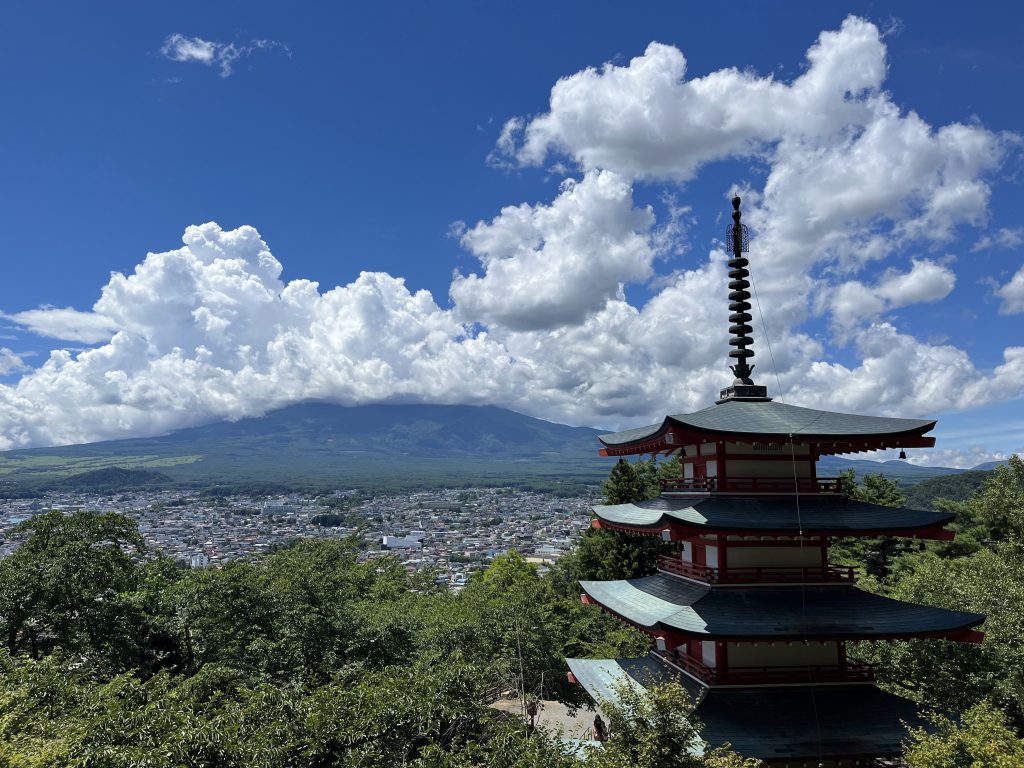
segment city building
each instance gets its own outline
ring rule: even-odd
[[[840,478],[817,477],[819,456],[883,450],[932,447],[934,421],[855,415],[804,408],[775,401],[751,379],[752,337],[746,231],[740,222],[739,198],[733,199],[733,225],[729,229],[732,369],[736,379],[712,406],[691,414],[671,415],[655,425],[602,436],[602,455],[620,457],[650,454],[680,457],[683,475],[666,484],[659,499],[594,508],[594,527],[658,537],[674,544],[674,553],[660,558],[657,573],[628,581],[581,581],[583,603],[594,604],[650,636],[653,653],[636,659],[569,659],[570,679],[582,684],[595,700],[614,700],[619,684],[647,686],[652,681],[678,680],[693,696],[706,749],[728,743],[743,756],[760,758],[770,765],[858,765],[901,753],[907,723],[920,724],[916,704],[877,688],[872,668],[848,656],[852,643],[917,638],[980,643],[982,615],[902,602],[858,589],[855,570],[829,563],[829,544],[843,537],[909,537],[919,539],[949,539],[952,515],[879,506],[846,498]]]
[[[203,553],[192,554],[190,561],[190,567],[194,569],[200,569],[209,567],[210,561],[209,556]]]

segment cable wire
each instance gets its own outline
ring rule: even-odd
[[[794,434],[788,433],[794,485],[794,494],[798,531],[798,544],[801,564],[803,562],[804,540],[799,481],[796,463]],[[762,327],[777,388],[779,402],[786,402],[776,363],[770,338],[752,272],[748,265],[747,269],[750,273],[750,282]],[[812,709],[814,715],[819,767],[823,764],[823,756],[820,714],[816,699],[815,685],[810,667],[808,665],[808,680]],[[806,629],[806,572],[801,565],[801,624]],[[805,629],[803,635],[804,648],[808,647],[808,636]],[[820,566],[827,572],[827,553],[826,560]]]

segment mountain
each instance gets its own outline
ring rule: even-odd
[[[973,496],[992,475],[992,471],[978,470],[969,470],[957,474],[932,477],[904,489],[907,507],[915,509],[933,509],[936,499],[945,499],[955,501],[963,501]]]
[[[980,464],[972,468],[972,470],[984,471],[993,470],[1001,466],[1005,466],[1009,464],[1009,460],[1002,460],[1000,461],[991,461]]]
[[[534,484],[549,487],[598,482],[608,474],[609,460],[598,457],[597,430],[556,424],[492,406],[380,405],[349,407],[311,402],[280,409],[264,416],[179,430],[163,436],[0,453],[0,474],[8,486],[41,487],[68,476],[112,468],[156,471],[178,484],[277,484],[293,487],[402,487],[479,484]]]
[[[890,479],[895,479],[903,485],[911,485],[932,477],[960,474],[967,470],[956,468],[914,465],[902,460],[891,460],[882,462],[860,459],[850,459],[834,456],[822,456],[818,463],[818,476],[828,476],[853,468],[859,478],[869,474],[881,474]]]

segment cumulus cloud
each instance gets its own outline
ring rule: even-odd
[[[49,306],[44,306],[37,309],[12,314],[0,315],[29,331],[38,335],[61,340],[76,341],[89,344],[106,341],[111,338],[117,327],[111,319],[95,312],[83,312],[69,307],[61,308]]]
[[[155,433],[218,419],[250,416],[297,401],[491,403],[553,420],[618,427],[705,406],[728,381],[726,254],[684,243],[692,213],[674,201],[660,223],[653,208],[634,202],[637,186],[692,180],[707,163],[741,156],[763,166],[762,184],[737,183],[753,233],[751,267],[772,346],[768,355],[760,321],[755,334],[757,377],[788,401],[808,406],[894,415],[926,415],[1024,396],[1024,347],[1008,347],[994,370],[978,370],[966,352],[952,345],[924,343],[894,326],[889,310],[945,298],[957,281],[948,260],[930,257],[962,228],[986,225],[991,191],[987,177],[1002,164],[1008,139],[977,124],[934,126],[897,106],[884,88],[886,49],[874,25],[852,17],[810,46],[805,73],[788,83],[729,68],[687,81],[685,57],[674,47],[654,44],[627,65],[585,70],[556,83],[546,115],[506,122],[492,161],[521,166],[571,161],[579,170],[550,201],[505,207],[490,220],[452,226],[451,233],[480,264],[475,272],[452,277],[448,308],[389,274],[366,272],[347,285],[323,289],[312,280],[281,281],[282,266],[252,226],[226,231],[212,223],[187,228],[181,249],[148,254],[131,274],[113,274],[91,312],[43,308],[13,315],[25,328],[99,344],[78,353],[60,349],[13,385],[0,387],[0,447],[66,443]],[[178,60],[221,66],[217,44],[187,38]],[[688,265],[668,274],[656,274],[660,256],[686,250]],[[827,314],[833,338],[818,338],[803,326],[816,311]],[[1020,273],[999,291],[1005,307],[1016,308],[1023,279]],[[837,336],[849,343],[846,364],[822,358]],[[627,301],[624,285],[645,283],[647,300],[635,305]]]
[[[1002,300],[999,311],[1003,315],[1024,313],[1024,267],[1021,267],[1013,276],[1009,282],[997,289],[994,293]]]
[[[255,39],[243,44],[234,42],[228,43],[210,41],[199,37],[188,37],[179,33],[175,33],[168,36],[161,47],[160,52],[164,57],[176,62],[189,63],[198,63],[208,66],[218,66],[221,78],[227,78],[232,74],[234,63],[239,60],[261,50],[279,49],[290,56],[290,50],[282,43],[266,39]]]
[[[676,47],[653,42],[626,66],[607,64],[600,69],[590,68],[561,80],[552,88],[549,112],[529,121],[514,117],[505,124],[496,152],[521,165],[541,165],[550,152],[565,152],[586,168],[608,168],[635,178],[689,180],[704,163],[737,155],[763,153],[767,144],[787,136],[811,137],[830,135],[869,116],[886,72],[885,49],[875,26],[851,16],[838,32],[824,32],[807,53],[808,71],[789,85],[731,67],[686,81],[686,58]]]
[[[950,239],[958,226],[984,224],[991,190],[986,175],[997,168],[1016,137],[992,132],[979,125],[955,123],[935,129],[914,112],[904,113],[883,88],[887,67],[885,43],[874,24],[849,16],[839,30],[823,32],[807,52],[807,70],[790,84],[731,67],[686,80],[686,57],[675,47],[654,43],[625,66],[608,64],[563,78],[552,88],[548,112],[532,119],[514,118],[507,123],[494,152],[507,162],[523,166],[543,164],[551,155],[567,156],[584,169],[609,169],[627,178],[657,182],[690,180],[709,162],[744,156],[767,166],[767,181],[749,197],[746,221],[757,229],[760,283],[771,300],[784,302],[788,322],[800,322],[805,309],[790,299],[794,270],[803,290],[811,286],[801,273],[830,262],[850,272],[891,257],[912,242],[941,243]]]
[[[870,286],[858,281],[848,281],[839,285],[832,291],[829,307],[834,325],[839,332],[855,327],[863,320],[873,320],[884,312],[913,304],[934,302],[944,298],[955,288],[956,276],[950,268],[927,259],[913,260],[911,271],[886,270],[876,285]]]
[[[651,234],[655,216],[650,208],[634,208],[631,186],[613,172],[589,172],[580,182],[566,179],[557,198],[550,204],[508,206],[490,222],[480,222],[460,236],[463,246],[478,258],[485,272],[481,275],[456,276],[449,291],[462,317],[519,330],[534,330],[578,323],[619,293],[622,283],[640,281],[650,276],[655,249]]]
[[[441,309],[427,291],[410,291],[399,277],[365,271],[354,282],[324,291],[311,280],[281,281],[282,266],[253,227],[225,231],[213,223],[187,228],[181,249],[149,254],[130,275],[114,273],[94,309],[117,326],[108,342],[77,353],[56,349],[45,363],[0,390],[0,444],[3,448],[68,443],[156,433],[222,418],[240,418],[311,398],[349,404],[380,402],[494,403],[553,420],[614,425],[659,417],[667,407],[680,411],[702,407],[731,379],[725,368],[727,315],[726,286],[725,253],[715,250],[697,268],[679,272],[640,308],[615,295],[580,321],[542,329],[494,327],[483,329],[462,321],[459,308]],[[861,363],[855,368],[820,361],[821,345],[796,330],[786,329],[772,340],[782,391],[803,404],[895,414],[963,408],[1024,393],[1024,348],[1007,349],[1004,363],[990,374],[977,370],[961,349],[924,344],[886,324],[873,324],[854,339]],[[757,361],[769,367],[762,346]]]

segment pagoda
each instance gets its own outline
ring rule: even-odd
[[[677,681],[691,692],[707,749],[728,743],[743,756],[759,758],[770,765],[870,765],[878,758],[900,754],[907,723],[920,724],[916,704],[878,689],[872,668],[847,656],[850,643],[926,638],[978,643],[984,616],[903,602],[858,589],[855,569],[830,563],[829,544],[842,537],[896,537],[949,540],[952,514],[886,507],[847,498],[840,478],[817,476],[817,460],[824,455],[932,447],[934,421],[857,415],[811,409],[776,402],[753,379],[747,232],[736,196],[728,234],[733,382],[710,407],[688,414],[669,415],[659,424],[601,436],[601,455],[615,457],[647,454],[679,457],[683,475],[665,484],[659,499],[594,507],[593,527],[656,537],[674,544],[674,554],[659,557],[657,573],[630,580],[581,582],[583,603],[595,605],[651,637],[652,652],[646,657],[626,659],[569,659],[570,675],[597,701],[614,700],[617,684],[649,685],[651,681]]]

